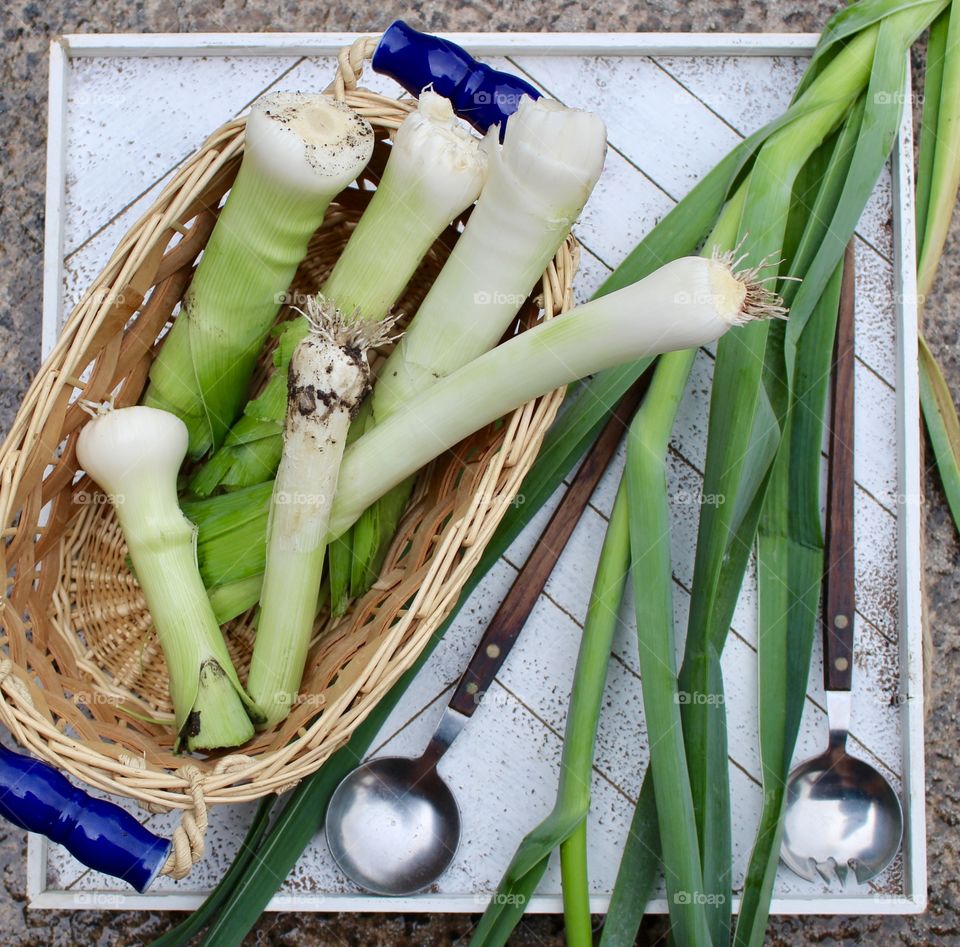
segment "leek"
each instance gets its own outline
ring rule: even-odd
[[[372,394],[374,417],[378,424],[421,392],[425,387],[496,346],[578,218],[602,170],[606,143],[604,123],[592,113],[568,108],[550,99],[522,98],[518,110],[509,120],[501,149],[492,133],[485,139],[489,163],[487,181],[464,232],[421,306],[409,330],[389,358]]]
[[[666,351],[700,346],[718,339],[735,326],[783,313],[777,297],[754,280],[755,271],[733,272],[731,256],[711,258],[687,257],[675,260],[636,283],[588,303],[514,337],[435,384],[347,448],[331,515],[328,541],[344,533],[373,502],[455,444],[529,400],[604,368]],[[196,502],[189,507],[200,528],[198,551],[203,574],[231,582],[250,577],[262,564],[269,491],[262,485]],[[245,547],[241,545],[220,514],[223,505],[232,510],[243,508]]]
[[[761,166],[766,185],[752,188],[748,200],[758,202],[741,223],[742,229],[769,236],[778,227],[784,233],[801,148],[806,156],[852,111],[864,90],[870,115],[855,127],[853,152],[836,168],[837,178],[826,181],[811,212],[809,200],[798,199],[796,209],[805,219],[803,239],[790,262],[791,273],[804,279],[788,297],[792,318],[784,333],[772,333],[764,345],[743,345],[747,338],[727,339],[719,345],[713,387],[704,492],[726,496],[723,508],[703,508],[687,640],[680,682],[684,691],[722,695],[719,660],[757,527],[792,383],[798,338],[830,278],[885,161],[896,132],[900,114],[887,103],[899,101],[906,48],[942,4],[924,3],[854,4],[830,22],[793,105],[795,131],[779,143],[770,135],[764,168],[759,157],[749,171],[751,179]],[[698,818],[705,892],[716,897],[709,913],[715,941],[727,939],[731,904],[728,781],[724,715],[710,702],[684,706],[684,734]],[[630,834],[609,914],[603,944],[632,944],[655,870],[654,855],[647,844]],[[653,797],[646,785],[635,810],[637,827],[649,825]],[[766,832],[754,854],[760,868],[770,837]],[[750,910],[757,908],[758,891],[750,891]],[[627,879],[641,879],[640,887],[626,890]],[[792,678],[789,687],[802,689],[805,681]],[[763,645],[777,648],[775,633]],[[794,698],[784,694],[784,706]]]
[[[196,531],[177,505],[177,473],[187,450],[187,428],[173,415],[144,405],[118,409],[100,406],[95,417],[84,426],[77,441],[77,458],[84,471],[104,489],[114,507],[168,667],[176,726],[175,751],[183,745],[189,750],[239,745],[253,736],[253,723],[262,720],[261,711],[245,692],[233,666],[197,568],[194,547]]]
[[[411,403],[398,408],[391,417],[368,432],[346,452],[343,469],[343,490],[339,492],[331,516],[330,535],[339,536],[379,496],[465,437],[531,399],[623,361],[709,344],[734,328],[785,314],[777,297],[755,281],[754,269],[734,273],[731,254],[712,257],[685,257],[667,264],[641,281],[618,292],[587,303],[558,318],[523,332],[438,382]],[[387,470],[377,458],[394,457]]]
[[[186,295],[181,312],[152,365],[143,404],[170,411],[183,420],[189,433],[188,454],[195,458],[220,445],[243,404],[256,360],[299,264],[305,256],[309,238],[320,225],[331,199],[358,176],[371,157],[374,138],[370,125],[346,105],[325,96],[277,92],[256,101],[247,120],[242,164]]]
[[[428,250],[454,219],[477,199],[486,174],[486,155],[479,147],[480,141],[458,122],[448,100],[426,89],[420,96],[418,109],[407,116],[394,135],[393,144],[380,183],[321,291],[349,318],[356,316],[368,321],[381,321],[400,297]],[[244,415],[233,425],[222,446],[194,475],[189,486],[197,496],[208,496],[217,488],[235,489],[266,481],[274,475],[281,455],[283,420],[287,402],[286,375],[291,352],[308,333],[308,322],[302,317],[285,324],[275,353],[275,370],[262,394],[247,405]]]
[[[567,923],[566,942],[572,947],[593,944],[588,891],[572,884],[570,876],[586,857],[581,847],[590,800],[594,745],[613,640],[619,621],[619,610],[629,570],[629,526],[625,486],[621,482],[605,536],[592,589],[573,680],[556,803],[548,816],[524,837],[488,907],[472,934],[471,947],[490,947],[505,944],[547,867],[549,858],[558,845],[572,846],[562,850],[564,909]]]
[[[380,372],[369,407],[359,420],[365,431],[384,420],[438,380],[493,348],[505,333],[580,214],[602,170],[606,146],[605,126],[595,114],[568,108],[548,98],[533,100],[525,96],[507,124],[502,148],[494,131],[483,142],[490,155],[487,181],[465,229],[405,335]],[[349,596],[356,597],[373,583],[386,545],[391,540],[414,484],[407,481],[371,509],[340,544],[346,548],[330,563],[335,611],[345,608],[349,578]]]
[[[248,682],[250,694],[265,714],[267,726],[281,721],[288,713],[298,691],[317,609],[329,518],[351,417],[369,388],[370,371],[366,350],[383,341],[390,324],[347,322],[340,311],[325,300],[313,298],[308,304],[307,317],[312,330],[292,354],[289,369],[289,399],[281,462],[274,485],[269,516],[266,560],[256,638]]]

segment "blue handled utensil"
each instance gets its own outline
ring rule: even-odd
[[[436,93],[450,100],[456,113],[483,134],[493,125],[499,125],[502,140],[507,118],[516,111],[523,94],[535,99],[541,95],[533,86],[516,76],[497,70],[476,60],[462,48],[448,40],[417,31],[401,20],[397,20],[384,32],[372,57],[372,67],[377,72],[391,77],[412,95],[418,97],[425,87],[431,86]]]
[[[122,808],[110,802],[94,798],[74,786],[57,770],[45,763],[0,746],[0,815],[21,828],[40,834],[62,845],[77,859],[92,869],[125,880],[141,893],[146,890],[161,870],[169,854],[170,842],[153,834]]]

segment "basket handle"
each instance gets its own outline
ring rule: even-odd
[[[90,868],[125,880],[140,892],[144,892],[173,855],[170,842],[150,832],[132,815],[113,803],[92,797],[72,784],[57,770],[46,763],[0,746],[0,815],[21,828],[40,834],[64,846],[75,857]]]

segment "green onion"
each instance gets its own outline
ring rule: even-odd
[[[396,131],[381,181],[321,291],[348,317],[377,322],[384,318],[401,295],[432,244],[477,197],[485,176],[486,158],[478,140],[457,121],[448,100],[428,90],[420,95],[418,111],[411,112]],[[306,319],[298,318],[284,325],[275,356],[276,369],[262,394],[247,405],[244,415],[233,425],[222,447],[191,478],[190,489],[199,496],[208,496],[217,488],[235,489],[269,480],[276,471],[282,448],[282,428],[287,399],[286,378],[290,355],[309,330]]]
[[[177,474],[187,449],[187,429],[181,420],[166,412],[140,405],[117,410],[101,405],[94,418],[83,427],[76,445],[79,465],[109,494],[167,663],[176,724],[175,749],[208,749],[241,744],[253,736],[253,723],[262,720],[262,713],[242,687],[213,614],[196,563],[194,548],[196,530],[177,506]]]
[[[256,636],[248,683],[250,694],[264,713],[269,727],[287,716],[298,692],[318,604],[329,520],[350,420],[369,387],[370,372],[366,350],[385,341],[390,324],[350,322],[327,299],[310,299],[306,315],[312,330],[293,352],[289,367],[289,399],[281,459],[272,494],[267,533],[267,551]]]
[[[321,95],[276,92],[255,102],[246,125],[242,164],[189,288],[180,314],[152,365],[144,403],[177,414],[187,425],[191,458],[219,446],[242,406],[258,355],[298,267],[305,255],[309,238],[319,226],[330,201],[359,174],[371,156],[374,138],[370,125],[346,105]]]

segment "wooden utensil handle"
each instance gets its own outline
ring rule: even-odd
[[[487,627],[471,660],[460,680],[449,703],[450,708],[470,717],[499,670],[520,633],[597,485],[612,458],[636,411],[649,384],[649,369],[628,389],[588,453],[534,548]]]
[[[854,526],[854,425],[855,255],[854,245],[852,240],[845,253],[834,357],[826,525],[826,553],[823,610],[824,652],[824,682],[827,690],[848,691],[852,688],[852,657],[854,637],[855,588]]]

